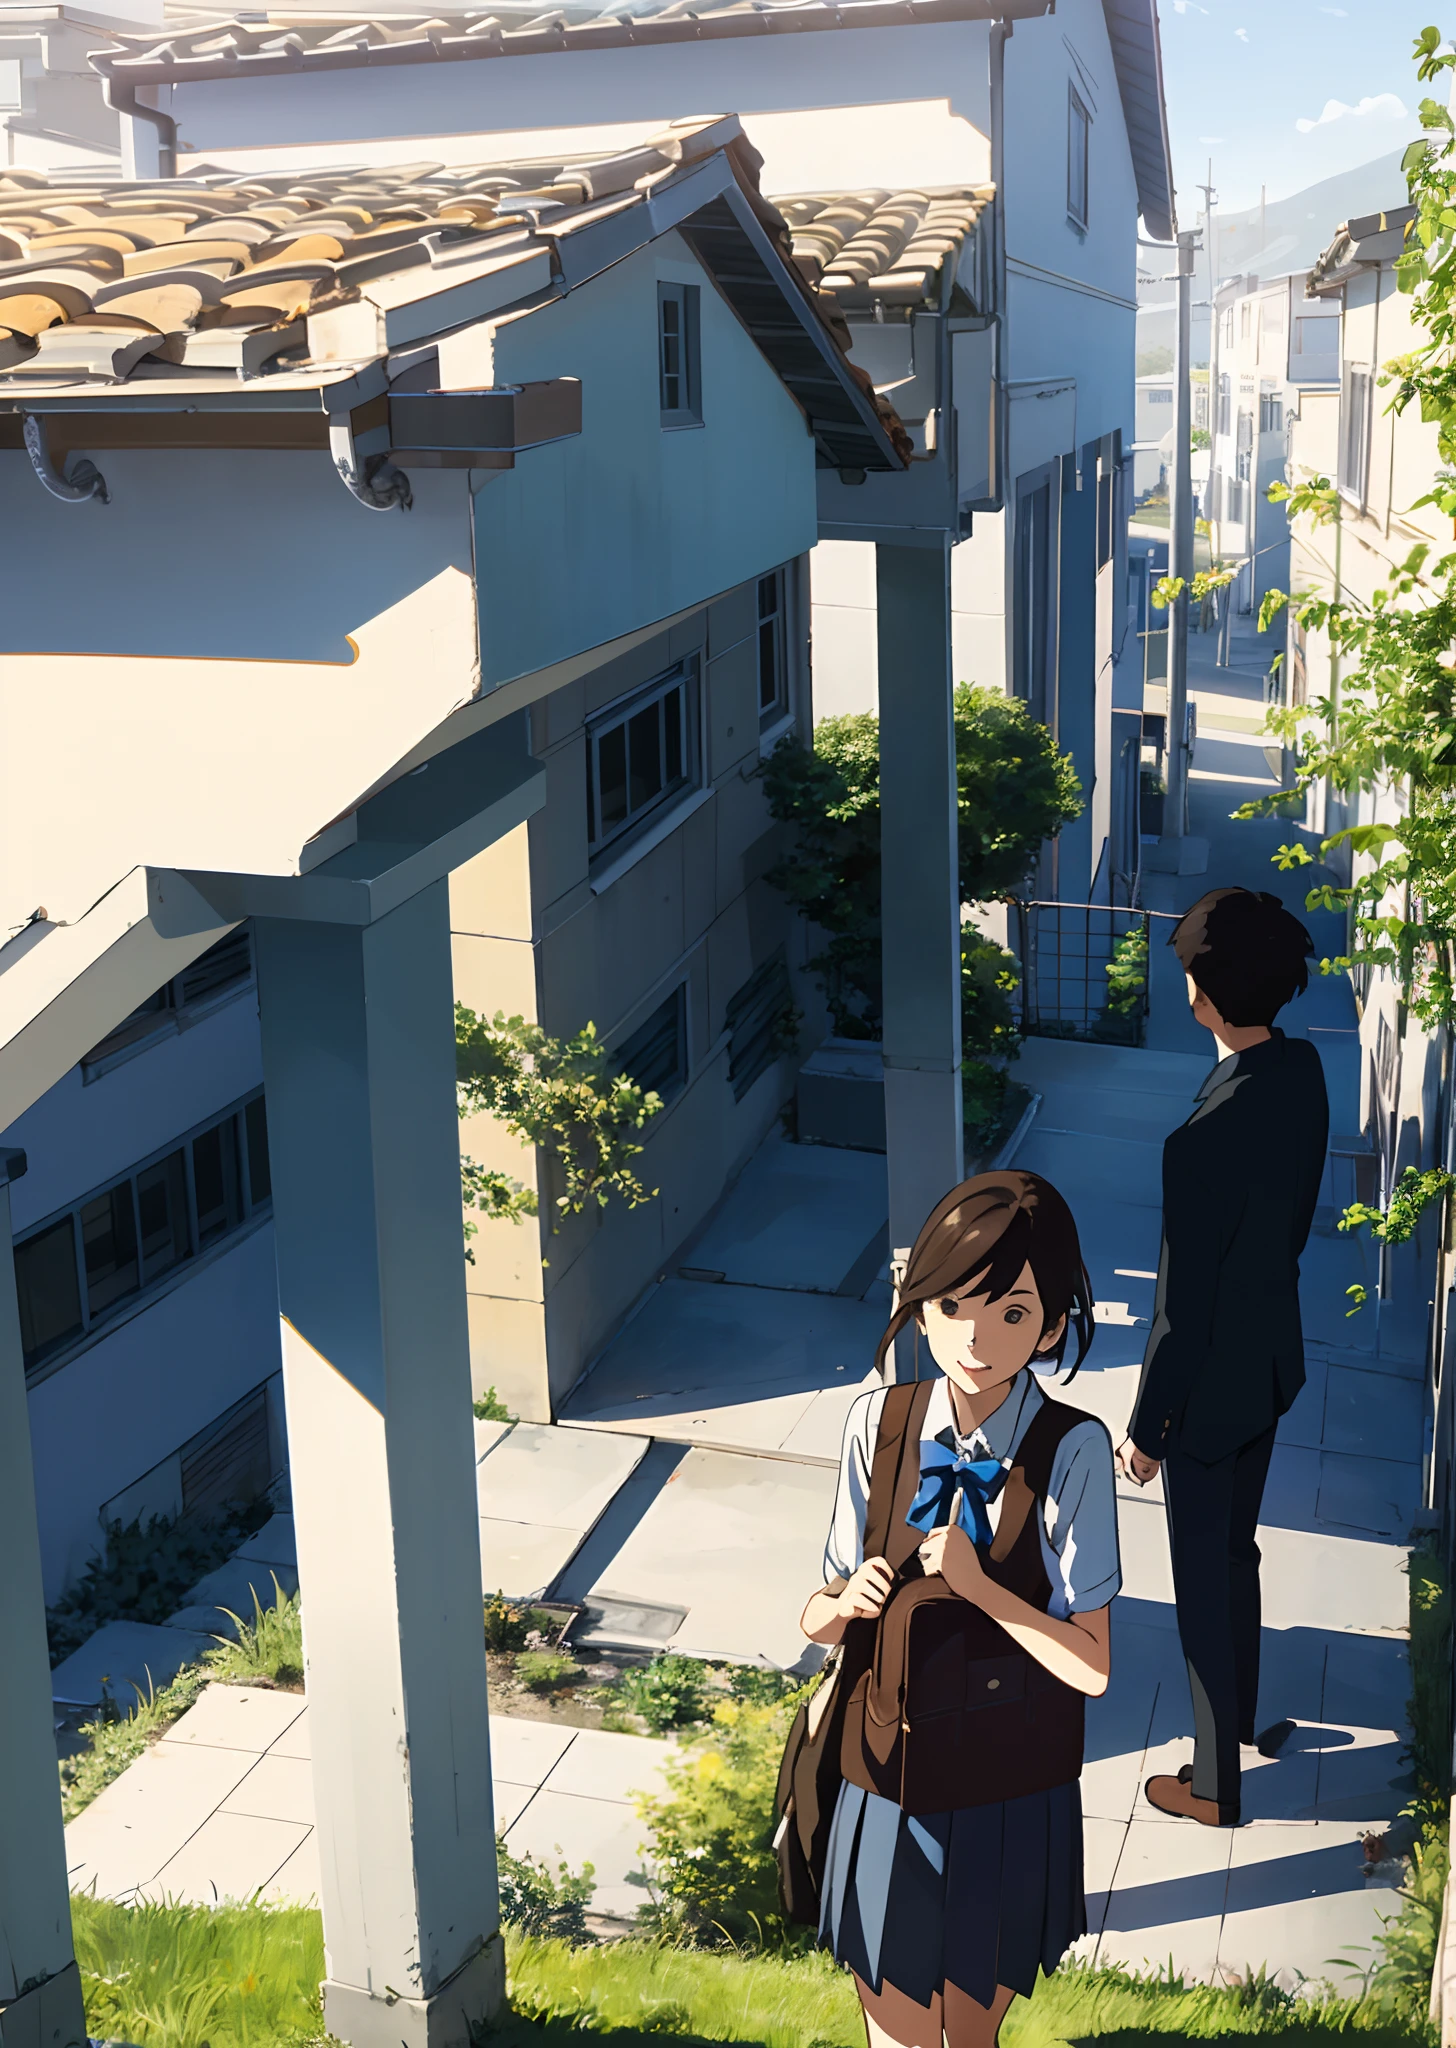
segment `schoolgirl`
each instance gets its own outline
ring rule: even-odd
[[[1080,1796],[1085,1698],[1105,1691],[1110,1669],[1109,1604],[1120,1587],[1112,1445],[1102,1423],[1039,1391],[1032,1370],[1056,1371],[1074,1334],[1077,1370],[1093,1336],[1092,1295],[1071,1212],[1057,1190],[1036,1174],[984,1173],[951,1190],[926,1221],[908,1261],[897,1310],[877,1349],[881,1367],[901,1329],[912,1321],[938,1372],[860,1396],[849,1413],[822,1590],[809,1599],[801,1625],[815,1643],[845,1642],[842,1774],[821,1888],[820,1942],[854,1973],[872,2048],[991,2048],[1013,1996],[1031,1994],[1039,1968],[1050,1972],[1086,1926]]]

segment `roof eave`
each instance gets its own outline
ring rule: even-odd
[[[1102,0],[1136,180],[1140,213],[1152,239],[1172,241],[1177,231],[1175,191],[1162,69],[1160,35],[1156,0]]]
[[[160,57],[114,49],[89,53],[88,60],[97,71],[137,87],[229,78],[260,78],[356,69],[546,54],[847,29],[895,28],[922,23],[1032,19],[1051,12],[1052,0],[805,0],[805,4],[662,18],[652,17],[456,36],[435,31],[412,40],[373,45],[366,42],[342,48],[240,51]],[[164,44],[180,39],[176,33],[155,39]]]

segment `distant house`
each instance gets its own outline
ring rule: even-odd
[[[1288,587],[1288,521],[1282,505],[1268,503],[1268,485],[1284,479],[1290,421],[1305,392],[1315,393],[1338,383],[1338,325],[1323,302],[1308,294],[1304,272],[1272,279],[1236,278],[1218,290],[1211,383],[1215,395],[1210,474],[1205,514],[1211,524],[1214,553],[1240,569],[1234,587],[1234,603],[1241,612],[1257,611],[1268,589]]]
[[[105,1517],[200,1511],[265,1485],[281,1462],[270,1158],[248,920],[297,900],[348,906],[370,844],[409,832],[381,821],[461,749],[516,750],[521,805],[482,852],[462,844],[449,885],[457,999],[568,1033],[595,1021],[616,1063],[663,1098],[642,1165],[655,1202],[550,1224],[557,1184],[491,1124],[464,1128],[465,1147],[540,1189],[541,1221],[484,1228],[470,1273],[473,1375],[527,1417],[543,1418],[776,1118],[793,1064],[788,1012],[815,1000],[801,978],[803,931],[762,877],[777,844],[756,771],[764,749],[811,720],[806,557],[816,538],[815,467],[901,468],[904,431],[843,356],[832,308],[798,272],[733,120],[681,123],[633,152],[513,168],[498,149],[486,164],[172,181],[158,189],[0,176],[5,234],[31,249],[0,281],[0,323],[21,334],[0,362],[0,465],[11,577],[0,685],[7,734],[5,928],[21,934],[0,949],[0,1127],[30,1162],[13,1195],[17,1277],[50,1595],[87,1561]],[[194,907],[181,937],[156,902],[172,888]]]
[[[1163,486],[1172,463],[1173,445],[1174,381],[1171,371],[1140,376],[1136,379],[1134,472],[1133,499],[1135,506]]]

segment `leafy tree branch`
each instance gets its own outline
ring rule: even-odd
[[[498,1012],[488,1021],[459,1003],[456,1007],[457,1091],[460,1117],[488,1111],[517,1137],[543,1151],[562,1175],[563,1192],[555,1198],[554,1230],[563,1216],[583,1213],[592,1204],[603,1209],[614,1193],[632,1209],[654,1198],[657,1190],[645,1188],[631,1164],[645,1149],[636,1136],[662,1107],[659,1095],[614,1070],[591,1022],[570,1039],[556,1039],[522,1018]],[[537,1212],[536,1194],[509,1176],[462,1159],[462,1198],[466,1207],[493,1217],[519,1218]],[[478,1227],[467,1220],[467,1238]]]

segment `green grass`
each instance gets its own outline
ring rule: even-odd
[[[303,1908],[148,1906],[131,1908],[79,1897],[73,1907],[91,2034],[158,2048],[296,2048],[324,2040],[318,1986],[324,1967],[319,1915]],[[528,2048],[585,2032],[616,2037],[617,2048],[669,2034],[703,2042],[755,2043],[764,2048],[863,2048],[863,2025],[851,1980],[820,1954],[791,1959],[677,1949],[637,1940],[584,1948],[507,1932],[510,2011],[491,2039],[500,2048]],[[1263,1981],[1217,1990],[1171,1978],[1137,1979],[1119,1971],[1070,1968],[1040,1983],[1032,2000],[1014,2004],[1003,2033],[1004,2048],[1037,2048],[1096,2040],[1111,2048],[1129,2048],[1155,2034],[1193,2041],[1252,2034],[1276,2037],[1288,2048],[1319,2048],[1353,2032],[1370,2048],[1414,2048],[1422,2034],[1386,2017],[1372,2003],[1325,1996],[1296,1999]]]
[[[185,1667],[166,1687],[152,1688],[146,1698],[139,1700],[132,1712],[114,1720],[99,1720],[83,1724],[80,1730],[90,1747],[59,1762],[63,1819],[69,1823],[182,1715],[193,1705],[213,1675],[205,1663]]]
[[[115,1716],[82,1724],[80,1731],[89,1747],[60,1762],[63,1818],[70,1822],[194,1704],[208,1683],[298,1685],[304,1676],[299,1598],[283,1595],[275,1577],[276,1605],[263,1610],[254,1595],[254,1621],[250,1624],[238,1620],[239,1641],[220,1644],[161,1688],[154,1687],[128,1711],[118,1699]]]
[[[1409,1554],[1411,1695],[1407,1704],[1411,1735],[1407,1748],[1415,1787],[1402,1817],[1415,1828],[1410,1874],[1398,1895],[1400,1906],[1376,1941],[1380,1954],[1371,1975],[1371,1991],[1390,2011],[1431,2038],[1426,2016],[1438,1945],[1448,1871],[1451,1776],[1451,1599],[1446,1570],[1435,1535],[1422,1538]]]
[[[86,1896],[73,1899],[73,1922],[91,2035],[158,2048],[281,2048],[323,2038],[319,1988],[323,1973],[323,1943],[318,1912],[301,1908],[154,1906],[125,1907]]]
[[[275,1602],[265,1610],[253,1592],[254,1619],[250,1622],[225,1609],[237,1627],[237,1640],[206,1654],[213,1676],[225,1682],[243,1684],[264,1681],[287,1688],[301,1686],[304,1677],[301,1608],[298,1595],[285,1595],[274,1575]]]

